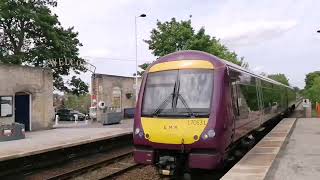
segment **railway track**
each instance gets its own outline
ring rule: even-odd
[[[133,147],[132,142],[132,135],[131,134],[115,137],[109,139],[67,148],[63,148],[47,152],[6,161],[0,163],[0,179],[69,179],[81,174],[91,171],[123,159],[130,159],[132,156]]]
[[[106,177],[101,178],[101,180],[110,179],[116,178],[117,177],[127,172],[135,169],[136,168],[141,167],[143,166],[135,163],[123,163],[119,162],[113,165],[120,166],[120,167],[113,168],[114,170],[114,172],[110,173],[111,174],[104,176]]]
[[[104,153],[100,153],[90,156],[78,159],[64,164],[60,166],[47,169],[39,172],[35,172],[31,174],[24,177],[26,179],[49,179],[47,180],[63,179],[111,179],[116,177],[128,171],[129,171],[142,166],[135,163],[133,159],[133,149],[131,146]]]

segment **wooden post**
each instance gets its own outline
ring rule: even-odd
[[[317,102],[316,105],[316,109],[317,117],[320,117],[320,103]]]

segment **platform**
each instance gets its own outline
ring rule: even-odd
[[[296,121],[296,118],[285,118],[270,132],[253,148],[235,165],[223,176],[222,180],[245,180],[249,179],[256,180],[261,180],[265,178],[275,159],[281,148],[292,131],[294,125]]]
[[[264,179],[269,180],[277,179],[286,180],[317,180],[320,176],[320,118],[288,118],[283,120],[266,136],[252,149],[228,172],[225,175],[222,179],[225,180],[235,180],[247,179],[260,180]]]
[[[316,180],[320,179],[320,118],[302,118],[297,120],[295,127],[291,135],[288,139],[288,143],[281,149],[278,155],[268,173],[265,179],[268,180],[278,179],[285,180]]]
[[[6,160],[42,153],[68,147],[84,144],[101,140],[107,139],[118,136],[132,133],[132,129],[133,119],[129,120],[122,120],[121,124],[109,125],[105,126],[94,124],[90,124],[86,125],[82,124],[69,126],[67,125],[64,126],[62,125],[57,128],[49,130],[38,131],[32,132],[26,132],[26,139],[16,140],[12,141],[0,142],[0,162]]]

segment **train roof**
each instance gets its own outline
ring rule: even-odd
[[[206,52],[194,50],[185,50],[181,51],[178,51],[161,57],[150,66],[149,67],[156,64],[169,61],[178,60],[199,59],[208,60],[215,63],[219,63],[221,65],[228,66],[228,67],[237,71],[241,71],[247,73],[260,79],[262,79],[271,83],[280,85],[292,89],[292,87],[283,84],[279,82],[262,75],[257,74],[247,69],[235,64]]]

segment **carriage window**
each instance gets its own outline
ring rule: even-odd
[[[0,96],[0,117],[12,117],[13,113],[13,97],[11,96]]]
[[[249,109],[249,111],[257,111],[259,110],[259,106],[257,93],[257,89],[256,85],[252,85],[242,84],[239,85],[241,94],[243,98],[243,101],[246,101],[241,103],[246,103]]]

